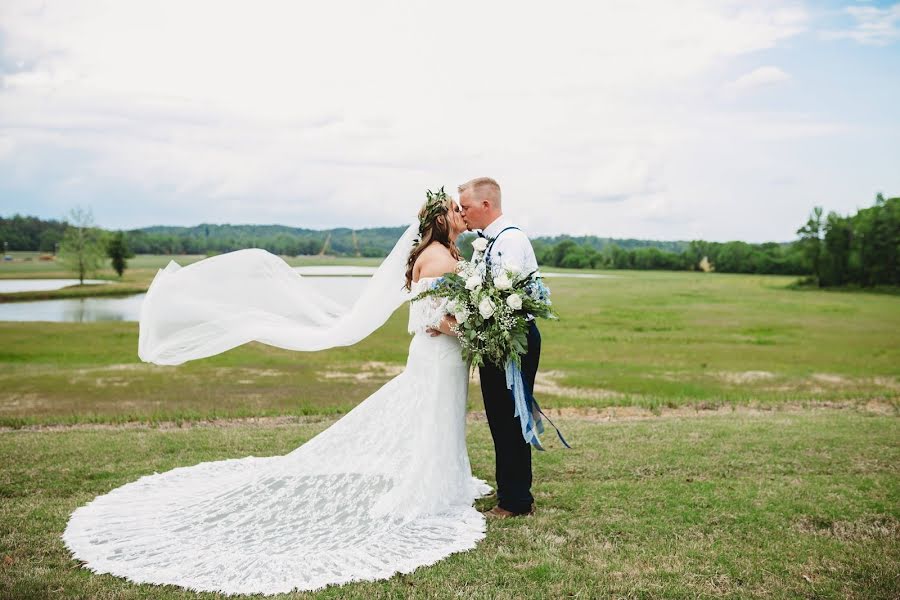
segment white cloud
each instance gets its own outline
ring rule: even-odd
[[[776,66],[763,66],[757,68],[752,71],[741,76],[726,85],[728,89],[738,91],[777,83],[789,80],[791,76]]]
[[[721,196],[710,187],[699,193],[692,180],[719,177],[731,168],[704,152],[727,131],[735,144],[840,133],[840,126],[815,118],[764,112],[723,113],[711,100],[723,84],[719,76],[733,59],[773,47],[805,30],[808,18],[802,6],[791,1],[575,2],[552,6],[517,2],[383,3],[337,1],[328,3],[177,1],[134,2],[98,0],[47,4],[6,0],[0,9],[2,63],[21,66],[0,71],[0,149],[0,164],[15,171],[21,186],[46,175],[40,162],[73,155],[72,174],[57,164],[56,197],[115,186],[154,201],[154,207],[134,206],[135,227],[151,221],[179,223],[182,213],[213,221],[281,222],[304,226],[381,225],[408,222],[428,188],[455,184],[481,174],[500,179],[509,210],[533,231],[672,237],[662,217],[700,229]],[[775,66],[757,68],[731,84],[743,88],[789,77]]]
[[[852,28],[841,30],[831,30],[823,32],[822,36],[826,39],[851,39],[861,44],[879,46],[885,46],[900,40],[900,2],[891,6],[883,8],[872,6],[849,6],[844,9],[845,13],[850,15],[855,22]]]

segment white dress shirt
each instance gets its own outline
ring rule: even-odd
[[[490,247],[490,262],[494,267],[515,265],[525,273],[537,270],[538,266],[535,254],[528,236],[520,229],[512,229],[504,232]],[[496,237],[505,228],[516,225],[502,214],[482,230],[483,234],[490,238]]]
[[[521,229],[511,229],[502,233],[490,247],[490,262],[494,273],[502,267],[515,266],[525,274],[538,270],[538,266],[535,254],[529,238]],[[488,238],[493,238],[506,228],[515,224],[502,214],[481,231]],[[528,312],[525,320],[532,321],[535,317]],[[485,261],[482,259],[480,272],[484,272]]]

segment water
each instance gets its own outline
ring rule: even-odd
[[[122,297],[96,297],[0,303],[0,321],[40,321],[63,322],[139,321],[140,309],[145,293],[141,293]],[[331,277],[315,277],[317,289],[325,295],[345,305],[352,303],[361,293],[364,286],[369,281],[369,277],[353,277],[333,276]]]
[[[135,322],[139,321],[140,309],[145,293],[121,297],[96,297],[0,303],[0,321],[98,322],[103,321],[116,321]],[[302,275],[315,275],[317,288],[325,295],[348,307],[358,298],[370,277],[349,275],[370,275],[377,267],[325,266],[321,267],[300,267],[295,269]],[[545,273],[545,277],[565,277],[596,278],[613,277],[606,275],[579,273]],[[77,282],[77,280],[0,280],[0,284],[25,281],[46,282]],[[72,283],[64,283],[53,287],[28,289],[58,289]],[[0,287],[0,291],[22,291]]]
[[[60,289],[67,286],[79,284],[79,279],[0,279],[0,293],[7,293],[29,291],[47,291]],[[85,279],[84,284],[105,284],[110,282],[103,280]]]
[[[71,322],[122,321],[138,321],[141,303],[145,293],[115,298],[76,298],[0,303],[0,321],[38,321]]]

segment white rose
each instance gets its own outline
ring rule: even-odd
[[[487,246],[487,239],[479,237],[472,242],[472,246],[475,251],[480,252],[484,252]]]
[[[511,282],[505,273],[493,278],[494,285],[497,289],[502,290],[506,290],[511,288],[512,284]]]
[[[510,308],[514,310],[518,310],[522,308],[522,299],[520,295],[514,293],[506,298],[506,303]]]
[[[477,275],[474,275],[467,278],[465,286],[467,290],[473,291],[481,287],[482,283],[481,277]]]
[[[458,305],[456,300],[449,300],[447,303],[446,307],[449,313],[456,313],[458,309]]]
[[[467,311],[464,310],[459,312],[455,313],[455,317],[457,322],[461,324],[465,322],[468,317],[469,316]]]
[[[493,315],[495,310],[495,306],[492,301],[488,298],[484,298],[480,303],[478,308],[480,313],[483,318],[488,319]]]

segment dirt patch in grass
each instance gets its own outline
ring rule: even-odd
[[[74,385],[82,385],[89,382],[96,387],[125,387],[137,380],[128,378],[130,373],[158,373],[161,366],[144,363],[126,363],[96,367],[73,369],[69,372],[69,384]],[[255,378],[281,376],[286,372],[276,369],[269,369],[245,367],[219,367],[211,370],[211,377],[234,379],[238,383],[246,384],[255,382]],[[210,372],[206,371],[201,375],[205,377],[210,376]],[[185,376],[187,372],[182,372],[178,375]],[[169,369],[178,369],[178,365]]]
[[[34,409],[41,405],[42,399],[39,394],[27,392],[28,393],[14,393],[4,399],[0,406],[0,412],[16,412],[22,410]]]
[[[829,519],[809,516],[804,516],[796,520],[792,525],[793,529],[801,533],[835,538],[844,541],[856,542],[860,541],[883,538],[896,539],[900,538],[900,520],[890,515],[880,514],[865,517],[857,520],[843,520],[833,521]]]
[[[633,406],[623,406],[599,408],[549,408],[544,411],[549,417],[597,422],[612,422],[667,418],[696,418],[735,415],[750,416],[774,416],[786,414],[833,410],[852,410],[866,414],[874,414],[882,416],[900,416],[900,406],[889,401],[870,400],[862,401],[783,403],[776,405],[727,405],[713,406],[705,403],[696,405],[671,408],[665,407],[655,410]],[[0,427],[0,433],[19,431],[31,431],[44,432],[78,430],[178,429],[213,427],[218,428],[257,426],[262,427],[286,427],[304,424],[335,421],[339,416],[333,415],[283,415],[279,416],[150,422],[140,421],[124,423],[92,423],[41,425],[30,425],[19,427]],[[482,422],[486,420],[484,411],[470,411],[467,416],[469,422]]]
[[[767,380],[776,377],[774,373],[767,371],[755,370],[735,372],[720,371],[713,374],[727,383],[738,384],[749,383],[763,380]]]
[[[92,423],[37,425],[29,425],[17,428],[5,427],[0,427],[0,434],[15,431],[31,431],[44,432],[82,430],[141,430],[154,429],[169,430],[199,428],[229,428],[253,426],[264,427],[282,427],[321,422],[332,421],[336,419],[336,415],[281,415],[279,416],[227,418],[223,419],[207,419],[187,421],[158,421],[154,422],[138,421],[123,423]]]
[[[538,371],[535,381],[535,386],[534,390],[536,394],[546,394],[560,397],[590,399],[602,399],[623,398],[625,394],[611,390],[599,388],[583,388],[560,385],[557,381],[566,375],[561,371]]]
[[[333,370],[325,371],[318,375],[320,381],[336,380],[345,381],[366,381],[392,378],[404,371],[406,365],[400,365],[376,361],[371,361],[361,365],[358,371],[349,371]]]
[[[847,378],[840,375],[825,373],[813,373],[811,379],[817,382],[834,385],[843,385],[851,382]]]
[[[71,370],[71,375],[84,375],[101,371],[125,371],[129,372],[136,371],[150,371],[159,369],[159,365],[140,362],[132,363],[114,364],[102,366],[76,369]]]
[[[877,376],[867,379],[871,384],[882,387],[892,390],[900,390],[900,379],[896,378],[884,377]]]
[[[566,375],[566,372],[553,370],[539,371],[536,375],[534,391],[536,395],[549,395],[567,398],[594,399],[607,399],[624,398],[625,394],[612,390],[600,388],[585,388],[563,385],[558,381]],[[471,379],[475,385],[480,385],[479,373],[476,369]]]

